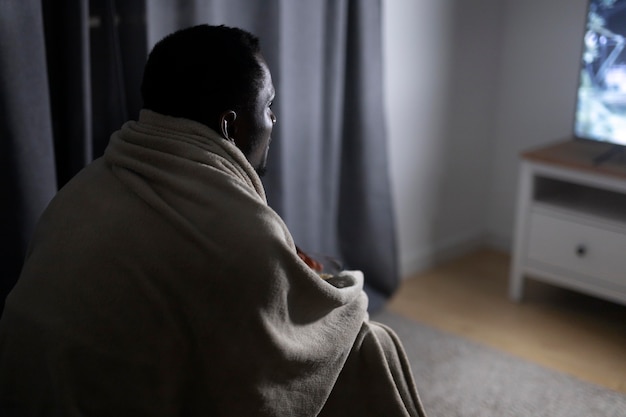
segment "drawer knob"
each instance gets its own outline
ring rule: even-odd
[[[576,254],[578,257],[582,257],[586,255],[587,251],[587,250],[586,246],[582,245],[578,245],[576,248]]]

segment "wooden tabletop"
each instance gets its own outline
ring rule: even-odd
[[[609,143],[580,139],[569,139],[545,146],[529,150],[522,153],[522,158],[529,161],[535,162],[539,162],[601,174],[626,179],[626,147],[618,147]],[[613,150],[614,152],[610,157],[598,163],[598,158]]]

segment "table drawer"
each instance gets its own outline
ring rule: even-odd
[[[555,216],[545,213],[535,211],[531,214],[528,245],[528,259],[561,268],[577,275],[582,275],[621,286],[626,286],[626,234]]]

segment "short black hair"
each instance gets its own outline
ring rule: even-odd
[[[224,26],[198,25],[175,32],[167,36],[157,43],[150,53],[145,66],[141,88],[143,107],[165,115],[188,118],[213,127],[220,113],[227,110],[240,110],[249,105],[251,100],[259,86],[262,75],[259,40],[256,36],[242,29]]]

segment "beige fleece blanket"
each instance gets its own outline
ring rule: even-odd
[[[113,135],[104,156],[91,164],[58,193],[40,220],[20,279],[9,297],[0,324],[0,414],[14,411],[21,415],[103,416],[422,416],[423,412],[401,344],[390,329],[368,320],[362,273],[350,270],[329,281],[323,280],[298,257],[292,238],[281,218],[267,205],[261,181],[240,151],[204,125],[143,110],[138,122],[129,122]]]

